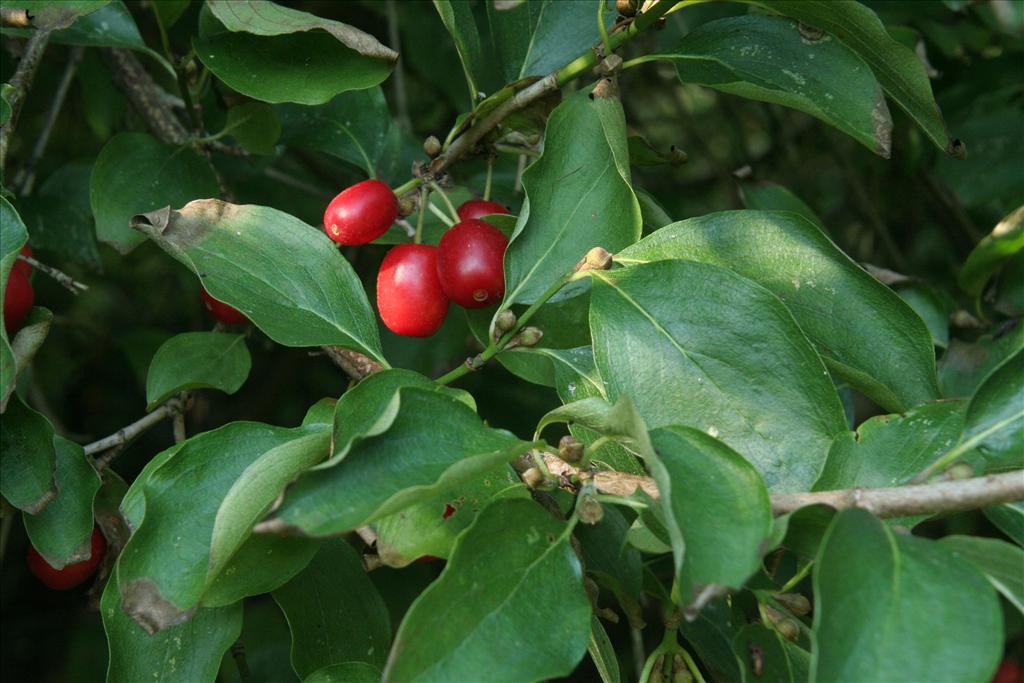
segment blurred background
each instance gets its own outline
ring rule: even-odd
[[[966,145],[968,158],[959,161],[936,150],[896,105],[890,107],[894,121],[891,159],[882,159],[842,133],[803,113],[680,83],[672,64],[651,63],[627,70],[619,81],[630,132],[644,137],[655,150],[683,149],[687,163],[634,168],[634,180],[673,221],[757,203],[759,193],[785,187],[819,216],[831,237],[852,259],[908,276],[896,288],[929,322],[939,355],[947,358],[944,389],[962,380],[955,369],[1000,345],[1021,345],[1020,309],[991,300],[984,316],[957,291],[956,273],[973,246],[1024,199],[1024,2],[916,1],[867,1],[894,35],[926,61],[934,92],[952,134]],[[37,173],[34,190],[16,200],[37,258],[64,270],[90,287],[77,298],[48,277],[35,276],[36,302],[53,310],[56,322],[21,388],[63,435],[84,443],[111,433],[145,413],[145,372],[156,348],[175,333],[212,328],[194,276],[148,241],[125,257],[95,239],[89,184],[91,168],[104,145],[116,132],[146,129],[96,50],[86,48]],[[334,2],[324,0],[281,3],[354,25],[401,52],[400,72],[380,86],[402,135],[382,175],[395,186],[407,180],[426,135],[444,136],[469,103],[462,68],[446,31],[430,1]],[[107,650],[98,616],[85,596],[49,592],[30,579],[21,560],[28,546],[23,530],[15,523],[2,574],[3,676],[26,681],[102,681]],[[254,365],[248,381],[235,396],[200,391],[187,422],[190,434],[242,418],[288,426],[299,424],[308,406],[325,396],[338,397],[348,385],[347,377],[324,357],[275,345],[254,329],[248,342]],[[268,204],[319,227],[326,203],[341,189],[366,177],[363,169],[309,146],[277,145],[271,155],[212,157],[238,203]],[[559,403],[553,390],[524,382],[494,363],[459,383],[475,395],[483,418],[528,438],[541,415]],[[381,327],[386,354],[393,364],[437,377],[476,351],[463,311],[453,308],[440,334],[426,341],[397,337]],[[51,43],[23,108],[7,167],[9,177],[27,160],[74,47]],[[286,628],[276,610],[257,601],[246,607],[246,640],[253,671],[279,672],[268,680],[289,680]],[[722,2],[689,7],[623,49],[624,59],[674,45],[686,33],[709,20],[748,13],[747,6]],[[154,454],[173,443],[169,422],[138,438],[119,458],[115,469],[129,482]],[[388,585],[397,615],[438,568],[415,564],[396,582],[393,569],[374,572],[374,580]],[[228,108],[245,99],[211,77],[200,94],[206,128],[220,131]],[[517,212],[523,198],[516,188],[519,155],[499,153],[494,169],[494,197]],[[451,172],[455,199],[482,195],[486,164],[479,159],[456,165]],[[173,55],[188,54],[202,4],[194,0],[166,34]],[[125,3],[148,47],[161,52],[162,42],[150,1]],[[387,246],[368,246],[346,252],[373,296],[373,280]],[[936,522],[935,533],[986,533],[981,516],[967,513]],[[9,81],[25,41],[4,32],[0,78]],[[1004,270],[995,295],[1024,284],[1024,261],[1019,257]],[[854,424],[878,410],[847,392]],[[1020,649],[1021,617],[1007,613],[1008,632]],[[176,92],[176,84],[165,72],[150,70],[164,90]],[[283,114],[282,140],[298,135]],[[628,635],[607,625],[613,642],[628,642]],[[573,680],[592,680],[583,668]]]

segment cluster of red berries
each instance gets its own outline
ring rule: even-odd
[[[5,328],[9,337],[13,336],[21,326],[34,304],[34,291],[29,278],[32,271],[32,266],[24,260],[18,259],[13,265],[9,275],[4,295],[3,315]],[[32,249],[26,245],[21,249],[20,254],[31,257]]]
[[[402,244],[392,248],[382,261],[377,280],[377,304],[383,323],[394,332],[404,336],[426,337],[435,333],[445,319],[450,300],[465,308],[483,308],[497,303],[504,294],[503,258],[508,241],[504,234],[479,218],[492,214],[507,214],[509,210],[496,202],[473,200],[461,205],[457,211],[460,221],[447,230],[437,246],[421,244]],[[397,199],[388,185],[378,180],[367,180],[345,189],[332,200],[325,211],[324,226],[327,233],[334,241],[344,245],[366,244],[382,236],[397,218],[399,206]]]
[[[94,528],[90,540],[91,555],[87,560],[65,566],[61,569],[57,569],[50,565],[35,548],[30,546],[27,560],[30,571],[44,584],[50,588],[58,590],[66,590],[81,584],[90,578],[96,571],[100,565],[107,551],[107,542],[104,536],[99,530]]]

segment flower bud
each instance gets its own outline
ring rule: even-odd
[[[584,452],[584,445],[570,435],[565,435],[560,439],[559,446],[559,456],[565,461],[569,463],[577,463],[582,460]]]
[[[442,147],[440,142],[436,136],[431,135],[425,139],[423,146],[423,150],[428,156],[433,157],[437,156],[442,151]]]
[[[609,252],[601,247],[592,247],[587,253],[576,265],[574,271],[579,272],[589,270],[607,270],[612,267],[613,259],[613,255]]]
[[[581,522],[592,525],[596,524],[603,519],[603,509],[600,503],[591,496],[587,495],[582,498],[577,508],[577,514]]]
[[[971,465],[965,462],[960,462],[953,465],[946,470],[945,475],[948,480],[960,480],[972,478],[975,474],[974,469]]]
[[[545,482],[544,474],[537,467],[531,467],[522,473],[521,476],[522,481],[531,489],[537,489],[542,487]]]
[[[797,593],[781,593],[774,595],[774,598],[791,612],[796,615],[801,616],[808,614],[811,609],[811,605],[808,599],[804,595]]]
[[[516,315],[509,309],[501,310],[495,319],[494,325],[496,335],[500,336],[508,332],[513,329],[516,323]]]
[[[627,17],[632,17],[636,14],[639,4],[638,0],[616,0],[616,11],[621,15]]]
[[[515,346],[531,347],[537,344],[543,336],[543,331],[538,328],[530,326],[523,329],[512,341],[515,342]]]
[[[766,605],[764,609],[767,619],[779,634],[791,641],[797,640],[800,634],[800,626],[796,621],[774,608]]]

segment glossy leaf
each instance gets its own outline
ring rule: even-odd
[[[17,7],[28,10],[32,18],[32,24],[35,28],[48,29],[59,29],[68,27],[80,18],[101,9],[111,1],[109,0],[19,0]]]
[[[288,346],[337,345],[352,348],[384,363],[375,319],[362,285],[352,268],[325,233],[315,230],[288,214],[267,207],[229,204],[214,199],[189,202],[180,210],[165,209],[134,217],[132,225],[199,276],[210,295],[242,311],[253,323],[278,343]],[[283,258],[302,267],[281,267]]]
[[[646,456],[648,467],[658,486],[659,502],[672,543],[676,572],[675,588],[682,602],[690,602],[699,588],[710,585],[738,588],[760,567],[763,545],[772,530],[771,506],[765,484],[753,466],[721,442],[696,430],[679,427],[655,429],[650,435],[655,454]]]
[[[933,288],[922,283],[911,283],[897,288],[896,292],[924,321],[930,333],[934,345],[943,349],[948,347],[949,337],[950,315],[955,307],[952,301],[942,296]]]
[[[966,342],[956,339],[952,339],[947,350],[943,355],[938,365],[939,382],[943,395],[948,398],[968,398],[972,396],[990,372],[1017,351],[1024,348],[1024,324],[1019,320],[1010,320],[991,334],[983,335],[973,342]]]
[[[118,571],[125,609],[149,631],[159,630],[186,621],[207,590],[249,536],[252,527],[295,475],[327,455],[329,431],[324,424],[287,430],[256,423],[231,423],[221,428],[195,436],[158,456],[146,467],[121,504],[135,531],[119,558]],[[190,500],[187,512],[181,508],[181,500]]]
[[[109,244],[123,254],[128,253],[145,240],[144,236],[129,229],[132,216],[168,206],[178,206],[198,198],[218,196],[219,190],[217,180],[205,159],[193,150],[163,143],[144,133],[120,133],[108,141],[96,159],[90,182],[91,207],[96,221],[96,234],[99,241]]]
[[[934,356],[930,335],[924,323],[897,295],[866,273],[842,252],[814,224],[793,213],[750,211],[716,213],[676,223],[651,235],[616,257],[618,263],[629,264],[667,258],[683,258],[724,266],[767,287],[786,304],[804,332],[815,342],[830,370],[888,410],[898,412],[938,396]],[[837,317],[834,312],[841,307],[845,315]]]
[[[990,468],[1010,468],[1024,466],[1024,403],[1021,399],[1024,394],[1024,350],[1019,350],[999,366],[986,378],[968,404],[962,441],[956,446],[957,452],[962,454],[976,448],[987,462]]]
[[[0,456],[0,492],[11,505],[30,514],[36,514],[43,510],[57,494],[55,482],[56,454],[53,428],[44,416],[26,405],[17,394],[13,394],[0,423],[0,440],[3,444],[2,456]]]
[[[5,197],[0,197],[0,312],[2,312],[10,271],[17,259],[18,253],[28,240],[27,230],[18,213]],[[5,325],[0,325],[0,413],[5,411],[10,395],[14,390],[16,375],[16,360]]]
[[[493,500],[505,498],[530,498],[529,492],[509,466],[504,466],[456,485],[431,498],[377,521],[374,525],[377,534],[376,551],[385,565],[402,568],[423,555],[445,559],[449,557],[456,537],[472,524],[478,513]]]
[[[870,68],[890,99],[902,108],[936,146],[950,154],[962,153],[951,140],[931,90],[931,86],[923,64],[914,51],[892,38],[879,18],[872,9],[858,2],[847,0],[837,3],[832,0],[740,0],[798,20],[805,23],[804,38],[811,44],[837,39],[855,52]]]
[[[162,344],[153,357],[149,369],[146,388],[148,409],[152,409],[178,392],[186,389],[205,388],[217,389],[229,394],[235,393],[247,379],[251,365],[251,360],[243,335],[208,332],[191,332],[177,335]]]
[[[639,601],[642,591],[642,559],[639,551],[627,545],[627,535],[631,525],[619,509],[610,505],[605,505],[602,519],[594,525],[579,524],[573,533],[581,545],[586,572],[598,578],[599,582],[608,584]]]
[[[757,467],[771,491],[806,490],[817,478],[834,435],[845,429],[845,419],[836,392],[819,358],[783,304],[766,289],[724,268],[695,262],[663,261],[595,273],[591,309],[591,324],[596,362],[611,399],[628,395],[650,428],[673,425],[691,426],[719,438]],[[678,292],[688,292],[688,306],[679,307]]]
[[[341,538],[324,543],[310,564],[292,580],[274,591],[273,597],[285,614],[292,636],[291,659],[293,669],[301,679],[327,666],[353,661],[365,662],[377,666],[383,665],[391,639],[390,621],[386,605],[366,574],[358,553]]]
[[[299,536],[277,536],[253,534],[246,539],[213,579],[203,596],[202,603],[204,607],[217,607],[230,605],[244,598],[269,593],[286,583],[305,568],[320,548],[322,541]]]
[[[85,454],[81,446],[62,437],[55,435],[53,442],[56,458],[55,480],[58,494],[42,511],[32,515],[24,515],[25,528],[32,545],[52,567],[59,569],[69,564],[88,559],[90,553],[89,541],[94,527],[93,500],[101,484],[100,477]]]
[[[242,629],[242,603],[237,603],[228,607],[199,609],[189,621],[153,635],[148,634],[123,611],[116,572],[110,576],[100,603],[100,609],[109,649],[106,683],[135,683],[154,680],[169,683],[214,683],[223,655],[237,639]]]
[[[225,127],[244,150],[254,154],[268,155],[273,153],[281,132],[281,122],[275,109],[268,104],[257,102],[247,102],[229,110]]]
[[[1024,248],[1024,206],[1021,206],[1000,221],[988,236],[976,245],[969,255],[958,275],[958,280],[962,289],[972,296],[980,295],[989,279],[998,269],[1004,261]]]
[[[703,24],[686,34],[673,50],[646,57],[673,61],[683,83],[696,83],[748,98],[788,106],[810,114],[843,131],[877,154],[886,158],[890,155],[892,122],[882,89],[871,70],[853,50],[835,39],[809,41],[799,30],[798,21],[759,14],[720,19]]]
[[[409,610],[398,631],[382,680],[407,682],[447,680],[502,681],[538,681],[570,674],[584,655],[589,639],[591,608],[583,589],[581,568],[570,543],[571,527],[530,500],[501,500],[487,507],[458,541],[455,551],[440,578],[424,591]],[[523,657],[521,648],[534,641],[538,633],[546,634],[545,647],[533,649],[530,657]]]
[[[197,56],[210,71],[234,89],[248,96],[268,102],[293,102],[312,105],[324,103],[339,93],[373,87],[388,77],[398,54],[380,43],[373,36],[351,26],[263,0],[210,0],[205,7],[222,25],[216,27],[212,21],[200,21],[200,37],[194,41]]]
[[[734,651],[732,645],[744,620],[735,616],[735,600],[732,607],[724,600],[715,600],[702,609],[693,621],[682,620],[679,627],[681,633],[700,661],[716,681],[743,681],[740,663],[749,653],[737,655]]]
[[[784,638],[778,632],[759,624],[749,624],[742,628],[733,641],[734,656],[743,665],[743,680],[750,682],[757,681],[767,683],[805,683],[808,679],[810,660],[810,653]],[[755,657],[758,663],[755,669]]]
[[[989,681],[1002,655],[1002,617],[995,592],[975,568],[933,540],[897,535],[869,513],[855,508],[837,513],[827,533],[814,568],[815,607],[811,680],[841,683],[845,681]],[[845,636],[853,632],[868,636],[852,639]]]
[[[621,679],[618,662],[614,648],[601,622],[597,616],[591,616],[591,624],[590,639],[588,645],[588,651],[601,679],[602,683],[620,683]]]
[[[335,664],[319,669],[303,679],[303,683],[378,683],[381,679],[381,670],[373,665],[362,662],[347,662],[340,664]]]
[[[968,561],[983,573],[996,590],[1000,593],[1020,612],[1024,613],[1024,549],[1007,542],[997,539],[960,535],[943,537],[939,542],[955,555]]]
[[[593,100],[580,93],[563,102],[552,114],[546,130],[544,154],[523,173],[523,184],[527,197],[505,256],[505,296],[501,309],[516,303],[531,303],[575,265],[592,246],[601,246],[610,251],[618,251],[640,237],[641,219],[639,204],[631,189],[624,116],[617,94],[606,88],[593,92]]]
[[[798,214],[816,226],[825,234],[829,232],[818,216],[801,198],[782,185],[770,182],[748,182],[740,182],[741,195],[746,209],[762,211],[788,211]]]
[[[330,468],[308,472],[289,488],[276,515],[280,523],[298,528],[310,535],[333,535],[354,529],[431,498],[459,483],[508,462],[528,449],[531,444],[519,440],[510,433],[485,426],[475,412],[458,400],[432,390],[418,387],[405,387],[400,390],[400,408],[386,432],[360,441],[348,453],[342,461]]]
[[[1005,534],[1019,545],[1024,547],[1024,502],[1016,502],[987,508],[983,511],[986,517]]]

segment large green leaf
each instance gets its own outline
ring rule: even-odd
[[[897,535],[869,513],[855,508],[837,513],[822,544],[814,569],[815,607],[811,681],[835,683],[873,681],[986,682],[990,679],[1002,655],[1002,617],[995,591],[975,568],[932,540]]]
[[[59,569],[66,565],[87,559],[90,554],[90,538],[94,527],[93,500],[101,484],[100,477],[85,454],[82,446],[56,435],[53,440],[56,456],[55,480],[58,494],[42,511],[32,515],[24,515],[25,528],[33,546],[51,566]]]
[[[616,257],[617,262],[628,264],[668,258],[682,258],[725,266],[767,287],[784,302],[807,335],[816,343],[829,369],[887,409],[896,413],[938,396],[932,340],[924,322],[897,295],[869,275],[834,245],[815,224],[798,215],[786,212],[732,211],[716,213],[676,223],[656,232]]]
[[[983,335],[973,342],[966,342],[956,339],[951,340],[938,365],[939,384],[943,395],[948,398],[968,398],[972,396],[991,371],[1020,349],[1024,349],[1024,323],[1019,319],[1007,321],[992,333]]]
[[[342,533],[385,517],[417,503],[430,499],[457,484],[512,460],[532,446],[507,432],[487,427],[473,410],[460,401],[430,389],[411,386],[400,389],[398,410],[386,432],[358,441],[341,462],[329,468],[308,472],[289,488],[277,513],[277,521],[300,529],[307,534],[322,536]]]
[[[290,215],[268,207],[228,204],[215,199],[188,202],[181,210],[164,209],[133,217],[132,225],[199,276],[208,292],[218,299],[237,308],[272,339],[286,346],[338,345],[352,348],[384,363],[375,318],[362,285],[351,266],[326,235]]]
[[[527,197],[505,256],[505,297],[501,309],[516,303],[531,303],[570,270],[592,246],[600,246],[610,251],[619,250],[639,239],[641,229],[640,205],[631,189],[624,115],[617,94],[602,89],[593,91],[593,100],[581,92],[562,103],[551,116],[546,130],[544,154],[523,173],[523,184]]]
[[[913,50],[893,39],[873,10],[854,0],[739,0],[760,6],[772,12],[795,18],[805,24],[804,36],[809,46],[837,39],[853,50],[871,69],[888,96],[907,113],[937,147],[949,153],[961,153],[950,138],[941,114],[932,94],[931,87],[924,65]],[[820,31],[826,31],[827,35],[819,35]]]
[[[152,409],[179,391],[195,388],[214,388],[233,395],[247,379],[251,365],[251,360],[243,335],[208,332],[191,332],[177,335],[162,344],[153,357],[148,371],[146,388],[148,408]]]
[[[720,19],[702,24],[684,36],[672,51],[649,55],[644,59],[664,59],[674,62],[680,79],[686,83],[696,83],[752,99],[788,106],[810,114],[843,131],[882,157],[890,156],[892,122],[883,91],[871,70],[853,50],[835,39],[810,41],[801,34],[798,21],[759,14]]]
[[[1024,249],[1024,206],[1021,206],[1000,221],[992,231],[972,250],[959,273],[958,278],[961,288],[970,295],[977,296],[981,294],[990,277],[995,273],[1005,260]]]
[[[961,535],[943,537],[939,542],[956,555],[975,565],[1001,594],[1022,613],[1024,613],[1024,549],[1002,540]]]
[[[730,605],[726,600],[715,600],[702,609],[693,621],[684,620],[679,624],[680,631],[701,662],[712,675],[715,681],[726,681],[743,682],[740,660],[749,659],[750,651],[738,657],[732,648],[732,643],[738,634],[738,630],[745,621],[741,618],[737,618],[735,611],[738,606],[735,601]]]
[[[227,607],[199,609],[187,623],[175,626],[153,635],[147,633],[127,615],[123,609],[116,571],[110,576],[101,600],[100,609],[109,649],[107,683],[139,683],[143,681],[159,681],[163,683],[213,683],[216,679],[221,660],[224,654],[237,639],[242,629],[242,602]]]
[[[817,478],[834,435],[846,429],[842,407],[823,364],[785,306],[770,291],[722,267],[687,261],[662,261],[595,273],[591,309],[591,324],[596,362],[611,399],[628,395],[650,428],[674,425],[690,426],[720,438],[756,466],[771,490],[782,491],[806,490]],[[688,303],[681,307],[678,296],[686,291]]]
[[[286,616],[292,636],[291,663],[297,675],[303,679],[323,667],[351,661],[362,661],[379,667],[384,664],[391,639],[391,630],[389,614],[383,599],[367,576],[358,553],[342,539],[326,541],[308,566],[290,581],[274,591],[273,596]]]
[[[986,517],[1005,534],[1019,545],[1024,547],[1024,502],[1016,502],[987,508],[983,511]]]
[[[56,448],[53,428],[44,416],[26,405],[16,393],[12,395],[0,424],[0,442],[3,446],[0,452],[0,492],[11,505],[31,514],[36,514],[43,510],[57,494],[54,478],[56,466]]]
[[[17,258],[18,253],[28,240],[27,230],[18,213],[5,197],[0,197],[0,313],[6,297],[6,289],[10,271]],[[16,358],[11,348],[6,325],[0,325],[0,412],[4,412],[9,398],[14,389],[16,374]]]
[[[500,498],[529,498],[529,492],[510,467],[506,465],[456,485],[427,500],[423,501],[377,521],[374,525],[377,535],[376,550],[382,561],[388,566],[402,567],[425,555],[448,559],[457,536],[471,525],[477,514],[493,500]]]
[[[269,102],[295,102],[303,104],[322,104],[341,92],[372,87],[388,77],[398,54],[382,44],[373,36],[351,26],[263,0],[208,0],[204,9],[218,20],[205,19],[200,22],[200,35],[194,42],[196,54],[208,69],[232,88],[248,96]]]
[[[286,430],[257,423],[231,423],[222,428],[197,435],[158,456],[146,467],[121,504],[135,531],[119,558],[118,570],[125,610],[151,632],[186,621],[207,590],[250,535],[253,526],[296,475],[327,455],[330,431],[325,424]]]
[[[80,18],[101,9],[111,1],[109,0],[18,0],[16,7],[20,9],[27,9],[32,19],[32,25],[37,29],[61,29],[70,26]]]
[[[192,149],[162,143],[145,133],[119,133],[103,147],[93,168],[90,183],[91,204],[96,223],[96,234],[99,241],[109,244],[122,253],[128,253],[145,240],[144,236],[131,230],[130,225],[132,216],[168,206],[178,206],[195,199],[218,196],[219,190],[217,180],[206,160]]]
[[[654,430],[649,434],[655,454],[646,456],[648,467],[658,486],[660,506],[671,538],[676,568],[675,588],[682,603],[690,602],[698,588],[710,585],[738,588],[760,567],[764,544],[772,530],[772,517],[769,496],[763,480],[754,467],[726,445],[702,432],[682,427],[668,427]]]
[[[787,188],[779,184],[765,181],[759,182],[748,182],[740,182],[741,197],[747,209],[763,211],[787,211],[799,214],[815,225],[824,233],[828,232],[818,215],[799,197]]]
[[[569,675],[586,652],[589,639],[591,608],[583,589],[581,567],[570,542],[571,527],[530,500],[500,500],[487,507],[458,541],[445,571],[414,603],[400,626],[384,673],[384,681],[410,683],[417,681],[537,681]],[[532,649],[526,658],[521,649],[543,634],[545,646]]]
[[[201,604],[205,607],[217,607],[230,605],[244,598],[269,593],[285,583],[304,569],[320,548],[322,541],[301,536],[276,536],[253,534],[246,539],[210,583],[203,596]]]
[[[616,592],[621,591],[638,601],[642,593],[643,570],[641,554],[638,550],[628,545],[626,541],[630,523],[618,508],[609,505],[604,507],[602,519],[594,525],[585,524],[576,526],[574,534],[579,542],[586,571],[597,578],[601,583],[611,586]]]

